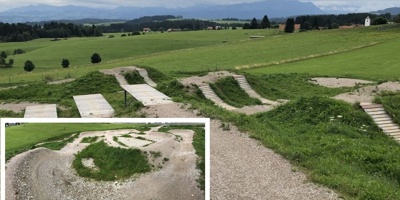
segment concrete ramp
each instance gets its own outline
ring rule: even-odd
[[[237,109],[237,108],[230,105],[226,103],[220,98],[217,96],[208,83],[206,84],[199,85],[199,89],[201,90],[205,97],[209,99],[215,103],[217,105],[228,110],[233,110]]]
[[[25,111],[24,118],[57,118],[57,111],[56,104],[43,104],[45,105],[41,105],[27,106]]]
[[[74,99],[79,111],[82,118],[106,118],[110,117],[114,114],[114,110],[111,106],[101,94],[92,94],[88,95],[85,95],[73,96]]]
[[[149,85],[153,87],[156,87],[157,85],[148,75],[148,74],[147,70],[143,69],[139,69],[139,67],[137,70],[142,77],[143,77],[145,82]]]
[[[144,106],[146,106],[164,104],[172,103],[172,102],[171,98],[162,93],[150,86],[146,84],[138,84],[134,85],[121,85],[122,88],[136,99],[142,102]]]

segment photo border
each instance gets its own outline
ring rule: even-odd
[[[5,124],[8,123],[204,123],[205,125],[205,190],[205,200],[210,200],[210,118],[50,118],[1,118],[0,121],[1,142],[0,146],[1,154],[1,200],[5,200],[5,195],[6,190],[5,185]]]

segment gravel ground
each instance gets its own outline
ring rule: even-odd
[[[351,92],[340,94],[334,97],[336,99],[345,101],[352,104],[357,102],[364,103],[372,103],[375,98],[375,96],[382,92],[387,91],[399,92],[400,90],[400,83],[398,82],[386,82],[379,85],[371,86],[366,86],[358,89],[352,92]]]
[[[304,173],[295,170],[289,162],[271,150],[263,146],[257,141],[249,138],[247,134],[239,131],[235,126],[231,125],[231,131],[223,131],[220,127],[222,123],[218,120],[211,120],[211,199],[278,199],[338,199],[338,195],[335,192],[318,185],[308,182]],[[193,110],[187,110],[184,105],[176,103],[164,105],[151,106],[142,110],[148,117],[179,118],[192,118],[199,117],[197,112]]]
[[[27,106],[42,105],[38,103],[25,102],[21,102],[19,103],[0,103],[0,110],[9,110],[15,112],[20,112],[24,111]]]
[[[311,82],[319,85],[331,88],[349,87],[353,87],[357,85],[358,84],[370,84],[374,82],[363,80],[358,79],[340,78],[331,78],[321,77],[311,78]]]

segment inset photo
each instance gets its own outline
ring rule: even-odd
[[[210,119],[150,119],[93,119],[10,119],[1,119],[2,143],[2,179],[2,199],[13,200],[40,199],[38,200],[63,199],[116,199],[120,200],[141,199],[165,199],[200,200],[209,199],[209,147]]]

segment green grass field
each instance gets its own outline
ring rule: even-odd
[[[82,77],[74,82],[57,86],[49,86],[43,83],[33,84],[13,90],[0,90],[0,100],[6,102],[24,101],[57,102],[70,110],[61,112],[62,117],[78,116],[77,110],[72,101],[71,95],[92,92],[102,93],[116,111],[116,117],[138,117],[137,110],[144,105],[135,101],[128,110],[123,108],[123,95],[114,78],[90,72],[100,69],[134,65],[141,66],[149,66],[149,74],[158,84],[157,89],[177,101],[190,104],[204,116],[221,120],[225,123],[232,123],[287,159],[293,164],[295,170],[302,170],[313,181],[335,190],[343,197],[349,199],[400,199],[400,183],[399,144],[383,134],[357,105],[346,104],[329,98],[343,92],[347,92],[354,88],[333,89],[315,85],[307,81],[314,76],[326,76],[359,78],[377,81],[388,80],[399,80],[400,74],[397,64],[400,24],[341,30],[330,30],[285,34],[277,30],[230,30],[148,34],[134,37],[120,37],[117,33],[114,38],[73,38],[56,42],[41,39],[25,43],[0,43],[0,50],[12,51],[17,48],[27,50],[26,54],[10,57],[17,60],[13,69],[1,69],[0,85],[7,86],[9,82],[16,83],[73,77]],[[259,94],[270,99],[290,99],[290,103],[268,113],[248,116],[223,110],[214,105],[194,88],[185,87],[173,78],[195,75],[203,75],[207,72],[223,69],[234,70],[239,73],[244,73],[248,81]],[[398,121],[399,92],[391,94],[384,94],[376,100],[383,103],[393,117]],[[26,59],[33,60],[37,67],[32,73],[23,72],[21,64]],[[14,144],[26,143],[18,149],[29,149],[33,143],[29,140],[17,135]],[[94,65],[90,64],[90,55],[95,51],[102,56],[104,62]],[[61,69],[60,63],[63,57],[70,59],[71,65],[70,69]],[[221,87],[238,88],[231,81],[226,84],[218,83]],[[252,35],[262,35],[266,38],[252,40],[248,38]],[[2,111],[2,115],[21,115]],[[232,91],[224,91],[220,93],[232,93]]]
[[[345,30],[336,30],[314,31],[290,34],[284,34],[278,30],[236,30],[202,31],[167,33],[156,33],[137,36],[123,37],[117,36],[111,39],[106,36],[95,38],[71,38],[54,42],[49,39],[42,39],[20,43],[0,43],[0,49],[9,53],[18,48],[24,49],[27,53],[9,57],[15,60],[14,68],[8,69],[1,69],[0,83],[39,81],[48,77],[55,79],[62,79],[70,77],[78,77],[95,70],[120,66],[145,65],[153,67],[169,74],[179,71],[193,72],[222,69],[236,69],[257,68],[248,71],[252,73],[301,72],[310,72],[319,74],[362,77],[372,79],[391,79],[398,78],[398,74],[389,73],[394,69],[395,64],[392,60],[396,53],[395,49],[400,41],[397,37],[396,31],[400,29],[397,25],[388,26],[389,28],[376,27],[360,28]],[[37,67],[31,74],[23,71],[23,63],[27,60],[32,60]],[[96,52],[100,54],[103,61],[99,64],[94,65],[90,63],[90,56]],[[61,61],[64,57],[69,59],[71,64],[69,69],[61,69]],[[262,35],[267,37],[260,39],[252,40],[248,37],[252,35]],[[376,69],[376,65],[384,66],[384,70]]]

